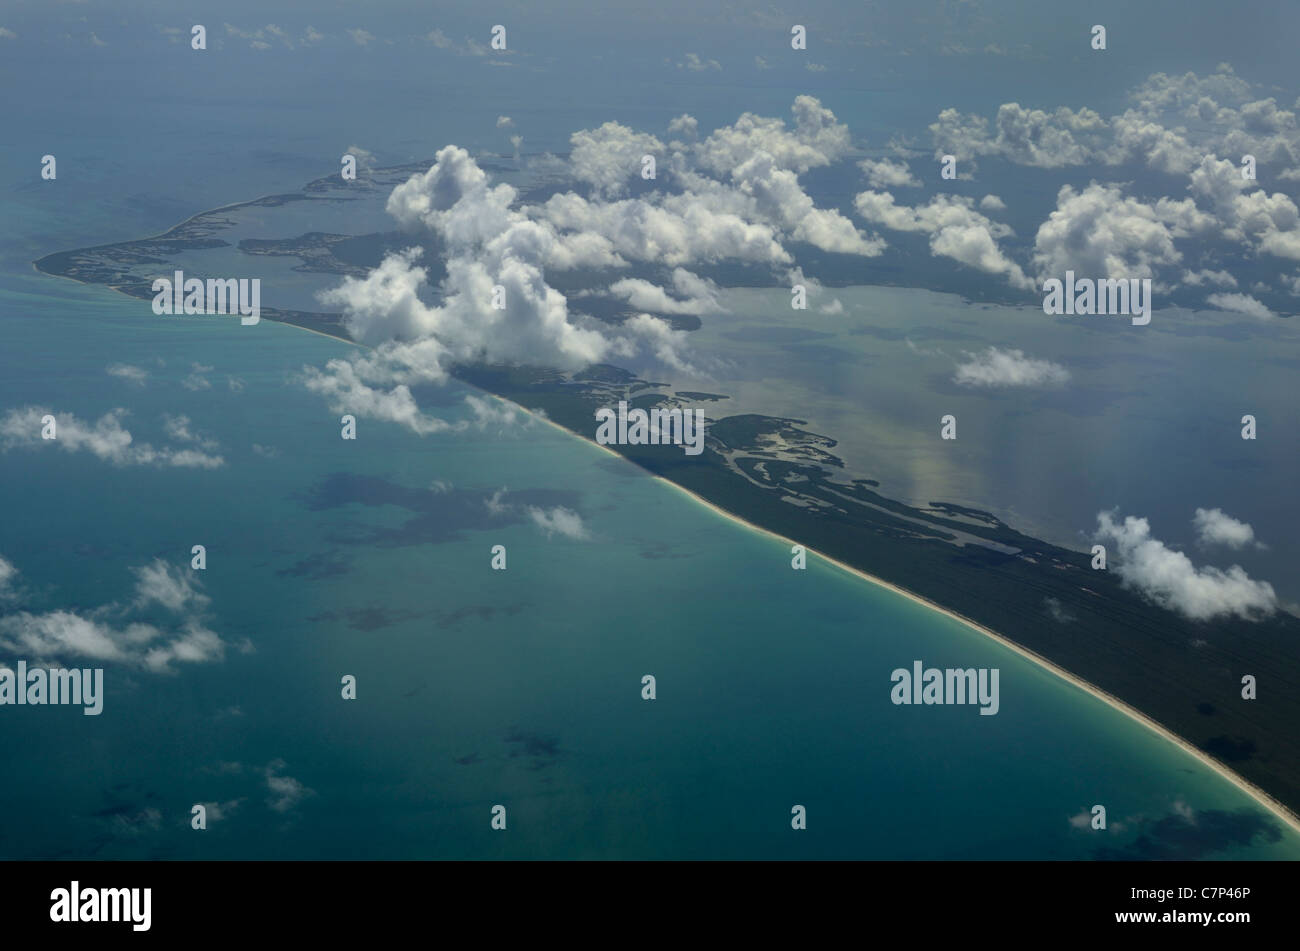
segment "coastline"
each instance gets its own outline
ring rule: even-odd
[[[806,551],[837,569],[906,598],[919,605],[939,613],[1012,650],[1021,656],[1121,713],[1171,743],[1244,793],[1296,834],[1300,836],[1300,817],[1268,793],[1141,711],[1097,686],[1010,639],[948,608],[853,566],[805,546]],[[741,518],[679,484],[647,470],[608,446],[602,446],[545,416],[489,391],[457,378],[458,384],[515,407],[528,416],[640,469],[646,475],[682,494],[724,519],[788,545],[798,544],[795,540]],[[354,347],[373,349],[356,341],[282,320],[269,321],[314,334]],[[86,285],[91,286],[107,286],[119,293],[125,293],[110,285]]]
[[[1142,712],[1090,682],[1002,635],[944,606],[805,546],[805,551],[837,569],[908,599],[915,603],[958,622],[1004,646],[1121,713],[1170,742],[1246,794],[1300,836],[1300,817],[1266,792]],[[645,474],[684,495],[719,516],[752,531],[789,545],[799,544],[794,540],[740,518],[671,480],[642,469]],[[564,427],[523,407],[519,407],[523,412],[569,435],[584,438]],[[589,444],[636,467],[633,462],[612,449],[584,439]],[[503,398],[482,390],[497,399]],[[458,380],[463,385],[478,389]]]

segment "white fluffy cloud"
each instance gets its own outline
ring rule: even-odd
[[[1221,310],[1242,314],[1263,319],[1267,319],[1275,316],[1269,308],[1253,296],[1239,293],[1217,293],[1209,296],[1206,300],[1211,306]]]
[[[1116,165],[1138,161],[1163,173],[1184,174],[1193,169],[1207,152],[1231,155],[1253,154],[1259,161],[1293,165],[1300,154],[1300,134],[1294,112],[1279,108],[1274,98],[1252,99],[1250,85],[1224,64],[1212,76],[1153,74],[1130,94],[1132,107],[1108,120],[1092,110],[1061,107],[1049,112],[1009,102],[1000,106],[992,124],[984,117],[947,108],[929,128],[938,154],[951,153],[964,160],[990,154],[1018,164],[1048,168],[1097,164]]]
[[[1016,103],[1006,103],[999,108],[991,131],[985,118],[948,109],[941,112],[930,128],[936,149],[936,155],[951,154],[963,161],[982,155],[996,155],[1019,164],[1050,168],[1084,164],[1093,161],[1108,135],[1107,121],[1097,113],[1085,108],[1077,112],[1063,106],[1050,113],[1036,109],[1027,109]]]
[[[109,375],[123,379],[138,386],[142,386],[146,383],[148,376],[147,371],[139,367],[120,363],[107,366],[106,371]]]
[[[691,52],[685,53],[685,61],[676,63],[677,69],[685,68],[691,71],[704,71],[711,70],[720,71],[722,68],[719,62],[714,59],[703,59],[698,54]]]
[[[1203,269],[1195,272],[1191,271],[1184,272],[1182,279],[1183,283],[1190,286],[1200,286],[1206,284],[1212,284],[1222,286],[1237,287],[1237,279],[1225,270]]]
[[[156,603],[173,612],[180,612],[189,608],[201,610],[210,603],[210,598],[198,590],[197,584],[192,575],[181,569],[175,569],[160,559],[155,559],[150,565],[131,569],[137,576],[135,604],[141,608]]]
[[[0,421],[0,448],[56,446],[67,452],[87,451],[96,457],[117,466],[144,465],[212,469],[225,465],[223,457],[194,449],[156,448],[147,443],[136,443],[131,433],[122,426],[121,420],[128,412],[123,409],[113,409],[91,425],[70,414],[55,413],[45,407],[26,407],[9,411]],[[42,419],[48,415],[55,417],[56,439],[42,439]]]
[[[955,382],[965,385],[991,387],[1057,385],[1067,382],[1071,375],[1063,366],[1049,361],[1028,357],[1019,349],[1001,350],[991,346],[981,354],[967,354],[966,362],[959,364],[954,377]]]
[[[609,287],[609,293],[627,300],[632,307],[643,310],[671,314],[692,314],[717,313],[725,311],[718,299],[719,289],[712,281],[702,278],[683,268],[675,268],[673,272],[673,288],[678,296],[671,296],[667,290],[643,279],[629,278],[618,281]]]
[[[590,537],[581,517],[578,513],[563,507],[557,507],[547,510],[531,506],[526,510],[533,523],[548,536],[556,534],[575,540],[584,540]]]
[[[553,196],[535,212],[559,229],[593,233],[611,242],[616,253],[626,259],[678,266],[729,259],[771,264],[788,263],[791,259],[779,242],[772,226],[747,221],[735,214],[718,214],[691,200],[665,200],[661,206],[645,199],[631,199],[610,203],[592,202],[572,192]]]
[[[510,184],[494,184],[465,150],[451,145],[439,151],[433,166],[394,188],[386,207],[399,225],[417,236],[410,249],[390,255],[363,278],[347,278],[319,298],[340,310],[350,335],[376,350],[305,370],[303,380],[341,412],[364,413],[429,433],[455,427],[421,412],[410,389],[420,383],[443,383],[452,364],[482,361],[546,366],[566,371],[643,351],[679,372],[693,370],[684,356],[686,335],[646,312],[616,327],[593,320],[545,281],[546,269],[625,268],[633,261],[673,269],[672,288],[660,288],[640,277],[613,281],[610,290],[640,310],[661,313],[719,312],[718,289],[687,268],[732,260],[786,270],[795,262],[783,241],[805,242],[824,250],[870,257],[882,252],[884,241],[862,232],[837,210],[817,208],[798,181],[799,173],[843,158],[850,146],[849,130],[814,98],[800,95],[793,104],[793,123],[746,114],[700,141],[697,120],[685,114],[670,122],[671,145],[612,121],[574,134],[567,169],[575,181],[591,187],[586,195],[566,190],[537,205],[523,204]],[[446,250],[446,276],[437,288],[428,287],[418,239],[431,231]],[[660,177],[650,192],[630,198],[620,195],[639,173],[643,154],[659,156]],[[935,240],[941,248],[964,238],[952,229]],[[979,261],[978,248],[953,248],[952,253]],[[493,306],[496,288],[504,290],[504,307]]]
[[[906,162],[894,162],[886,158],[877,160],[867,159],[860,162],[859,166],[866,175],[868,182],[872,188],[881,189],[899,187],[920,187],[922,183],[911,171]]]
[[[1230,548],[1237,549],[1253,545],[1258,546],[1253,527],[1249,524],[1233,518],[1217,508],[1211,509],[1198,508],[1195,513],[1193,523],[1198,535],[1198,540],[1205,545],[1223,545]]]
[[[626,190],[626,181],[641,175],[643,155],[656,156],[656,163],[662,156],[665,145],[652,135],[641,133],[615,122],[607,122],[597,129],[579,131],[571,136],[570,164],[574,177],[593,186],[597,191],[607,195],[616,195]]]
[[[1228,64],[1221,64],[1213,74],[1202,77],[1190,72],[1179,76],[1155,73],[1133,92],[1134,113],[1149,121],[1173,127],[1188,138],[1199,153],[1212,152],[1231,155],[1253,154],[1261,162],[1294,164],[1300,155],[1300,134],[1294,113],[1278,107],[1275,98],[1256,99],[1250,83],[1238,76]]]
[[[682,136],[687,139],[694,140],[698,135],[698,120],[688,114],[684,114],[670,121],[667,128],[669,134]]]
[[[210,438],[194,432],[191,428],[192,424],[190,418],[184,415],[174,416],[164,413],[162,418],[164,422],[164,431],[168,437],[177,442],[193,443],[206,450],[215,450],[219,445]]]
[[[264,768],[263,773],[270,795],[267,800],[267,805],[276,812],[287,813],[307,798],[316,794],[299,780],[282,773],[288,767],[283,759],[275,759]]]
[[[1115,569],[1125,585],[1132,587],[1160,606],[1177,612],[1193,620],[1206,621],[1219,617],[1236,616],[1250,621],[1274,614],[1279,605],[1275,592],[1269,583],[1251,579],[1240,566],[1234,565],[1225,571],[1211,566],[1197,568],[1185,554],[1171,549],[1151,535],[1149,523],[1145,518],[1126,517],[1122,523],[1116,521],[1116,513],[1104,512],[1098,514],[1097,538],[1111,541],[1116,545],[1119,558]]]
[[[1269,194],[1241,177],[1240,169],[1231,162],[1210,155],[1204,157],[1190,176],[1189,190],[1198,201],[1211,209],[1224,238],[1251,246],[1257,251],[1292,260],[1300,260],[1300,208],[1287,196],[1281,193]]]
[[[104,661],[125,660],[126,650],[122,642],[152,637],[156,630],[146,625],[135,625],[123,631],[116,631],[104,623],[84,617],[69,611],[57,610],[37,615],[24,611],[0,618],[0,647],[10,652],[21,653],[40,662],[53,662],[63,657],[82,658]]]
[[[692,365],[685,355],[689,349],[688,332],[674,329],[667,321],[642,312],[625,321],[623,327],[633,340],[638,341],[652,353],[663,364],[685,374],[695,375],[699,373],[698,368]]]
[[[15,597],[15,580],[18,574],[16,567],[4,557],[0,556],[0,600]]]
[[[1040,227],[1035,240],[1034,260],[1040,279],[1063,278],[1067,269],[1089,279],[1118,279],[1151,278],[1159,266],[1178,264],[1182,256],[1173,243],[1174,233],[1162,216],[1160,209],[1123,195],[1119,186],[1093,183],[1080,192],[1067,184],[1059,190],[1056,208]]]
[[[207,626],[202,614],[211,601],[182,569],[175,569],[158,559],[149,565],[131,569],[137,576],[135,597],[128,605],[110,604],[85,612],[60,609],[38,613],[23,610],[0,617],[0,650],[20,654],[37,663],[55,665],[82,659],[121,663],[156,673],[173,673],[175,664],[192,664],[221,660],[228,644]],[[165,630],[154,615],[137,613],[154,609],[174,614],[174,630]]]
[[[948,257],[987,273],[1001,275],[1017,288],[1028,289],[1033,286],[1018,264],[1007,256],[998,246],[998,239],[1014,233],[1007,225],[993,221],[974,210],[972,198],[951,195],[937,195],[926,204],[913,207],[897,205],[891,194],[867,190],[855,198],[855,208],[862,217],[895,230],[929,234],[931,251],[937,256]]]
[[[1056,213],[1040,229],[1036,261],[1041,276],[1070,267],[1089,276],[1142,277],[1181,258],[1172,242],[1195,234],[1240,243],[1255,252],[1300,261],[1300,210],[1291,198],[1279,192],[1271,194],[1243,176],[1236,157],[1252,154],[1259,163],[1289,166],[1275,175],[1285,179],[1298,176],[1293,167],[1300,159],[1300,125],[1294,112],[1279,107],[1274,98],[1255,98],[1250,85],[1223,63],[1211,76],[1154,74],[1131,93],[1132,107],[1108,120],[1088,109],[1037,110],[1004,103],[991,124],[985,117],[944,109],[930,128],[937,154],[950,153],[967,162],[988,154],[1014,163],[1047,168],[1138,163],[1168,174],[1187,175],[1192,198],[1160,198],[1151,204],[1120,196],[1118,185],[1095,185],[1060,196]],[[1184,270],[1185,283],[1236,285],[1201,272]]]
[[[779,168],[801,173],[815,167],[825,166],[847,154],[851,144],[849,129],[836,121],[834,114],[812,96],[797,96],[792,109],[795,120],[795,130],[789,131],[782,120],[744,113],[735,124],[717,129],[695,148],[700,165],[716,172],[728,172],[747,161],[757,150],[768,153]]]

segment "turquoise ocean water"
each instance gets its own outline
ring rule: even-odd
[[[185,414],[226,460],[215,470],[118,466],[45,445],[0,455],[6,510],[0,552],[20,570],[25,610],[90,610],[132,598],[132,568],[159,558],[186,571],[191,544],[207,546],[207,623],[230,645],[221,661],[181,666],[170,676],[109,664],[104,714],[86,718],[73,708],[5,708],[0,726],[4,824],[0,853],[8,857],[211,857],[1078,858],[1128,846],[1161,819],[1198,840],[1178,810],[1207,819],[1200,846],[1215,856],[1295,857],[1295,837],[1272,838],[1247,798],[1164,740],[968,628],[813,559],[805,573],[790,570],[787,546],[726,520],[592,445],[541,424],[421,438],[362,418],[357,441],[340,440],[336,417],[293,379],[302,367],[345,352],[345,344],[268,322],[251,329],[219,318],[156,319],[146,305],[98,289],[24,275],[0,298],[6,345],[0,358],[0,408],[40,404],[90,420],[119,405],[135,438],[163,446],[162,413]],[[981,718],[974,707],[892,706],[889,672],[916,659],[935,665],[1001,669],[1001,712]],[[549,537],[525,516],[528,505],[578,511],[589,538]],[[1107,805],[1110,830],[1079,830],[1068,820],[1095,803]],[[202,833],[188,828],[191,804],[217,802],[224,816]],[[117,361],[148,370],[143,387],[105,373]],[[492,805],[507,806],[507,832],[489,829]],[[808,807],[807,832],[790,830],[792,805]],[[507,546],[507,571],[489,569],[492,545]],[[357,676],[358,700],[341,700],[341,675]],[[642,675],[657,677],[657,700],[640,699]],[[211,388],[185,387],[198,361]],[[440,413],[462,414],[454,385]],[[289,800],[274,778],[296,782]]]
[[[34,274],[30,260],[59,249],[153,234],[204,208],[296,187],[337,169],[337,156],[355,142],[389,161],[408,161],[448,144],[509,150],[495,117],[513,114],[528,149],[564,149],[569,132],[613,119],[647,127],[691,108],[706,128],[748,109],[782,115],[796,93],[814,92],[877,147],[903,114],[934,114],[871,90],[817,88],[809,78],[697,89],[691,77],[593,83],[583,70],[535,81],[529,102],[509,69],[462,73],[459,60],[423,69],[424,51],[391,58],[391,70],[336,69],[331,51],[261,58],[241,47],[200,61],[120,29],[103,52],[19,45],[0,67],[7,86],[31,92],[6,104],[0,179],[0,413],[38,405],[91,422],[118,406],[135,441],[170,446],[162,414],[183,415],[225,461],[216,470],[122,466],[46,444],[0,451],[0,555],[17,568],[16,597],[0,602],[1,616],[62,611],[123,624],[139,568],[158,560],[186,572],[192,544],[207,546],[203,620],[227,645],[222,659],[157,673],[110,662],[101,717],[66,708],[0,707],[0,858],[1088,858],[1101,854],[1297,858],[1300,844],[1227,782],[1127,718],[962,625],[817,561],[790,571],[788,546],[728,521],[589,444],[543,425],[422,437],[362,418],[356,442],[340,440],[337,417],[296,379],[303,369],[347,352],[345,344],[265,321],[253,329],[215,318],[164,319],[115,292]],[[918,659],[937,667],[999,667],[1001,712],[981,718],[974,707],[896,707],[889,702],[890,671]],[[588,537],[547,536],[527,513],[562,506],[580,514]],[[464,413],[462,389],[421,394],[426,409],[451,419]],[[1109,810],[1105,833],[1077,827],[1078,816],[1098,802]],[[203,833],[189,828],[193,803],[217,804]],[[147,372],[142,386],[106,372],[120,362]],[[59,180],[39,181],[39,157],[58,154]],[[490,570],[490,547],[507,546],[508,570]],[[489,828],[492,805],[507,806],[507,831]],[[807,807],[808,830],[791,830],[792,805]],[[340,699],[342,675],[357,677],[358,699]],[[641,700],[642,675],[657,677],[657,700]]]

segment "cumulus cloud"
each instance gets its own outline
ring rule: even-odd
[[[1123,195],[1119,186],[1094,183],[1079,192],[1067,184],[1059,190],[1056,208],[1040,227],[1035,239],[1034,262],[1041,280],[1063,277],[1067,269],[1090,279],[1116,279],[1153,278],[1157,267],[1179,263],[1182,255],[1174,247],[1173,234],[1160,209]]]
[[[178,442],[184,442],[193,443],[206,450],[214,450],[219,446],[214,440],[196,433],[191,429],[192,424],[189,417],[182,415],[175,416],[163,413],[164,431],[168,437]]]
[[[733,188],[729,189],[711,185],[699,190],[700,200],[748,218],[770,222],[797,241],[804,241],[823,250],[871,257],[878,255],[884,249],[884,241],[861,233],[837,210],[816,208],[812,200],[800,186],[795,171],[781,167],[773,155],[763,150],[758,150],[730,171]]]
[[[289,812],[306,798],[315,794],[300,781],[282,773],[288,767],[283,759],[275,759],[262,770],[269,793],[267,804],[272,810],[281,813]]]
[[[1001,104],[991,124],[987,118],[947,108],[930,127],[937,154],[949,153],[967,159],[991,154],[1018,164],[1047,168],[1096,164],[1115,165],[1140,162],[1153,169],[1170,174],[1186,174],[1209,152],[1234,155],[1253,154],[1259,161],[1293,164],[1300,152],[1295,113],[1279,108],[1273,97],[1251,100],[1251,87],[1224,64],[1212,76],[1154,74],[1130,93],[1131,108],[1108,119],[1089,109],[1074,110],[1064,107],[1049,111],[1025,108],[1017,103]]]
[[[575,540],[584,540],[590,537],[579,514],[563,507],[557,507],[547,510],[531,506],[526,511],[534,524],[549,536],[556,534]]]
[[[150,565],[131,569],[137,576],[135,604],[141,608],[156,603],[173,612],[180,612],[189,608],[202,610],[210,603],[210,598],[198,590],[198,583],[191,574],[182,569],[174,568],[160,559],[155,559]]]
[[[1068,381],[1071,376],[1064,366],[1049,361],[1027,357],[1020,349],[1001,350],[995,347],[990,347],[981,354],[966,353],[967,361],[959,364],[953,380],[961,385],[992,387],[1059,385]]]
[[[250,48],[257,50],[264,50],[272,48],[272,40],[277,40],[283,45],[289,48],[293,48],[293,41],[283,29],[273,24],[269,24],[264,27],[251,30],[237,27],[226,22],[223,27],[228,36],[249,40]]]
[[[218,635],[194,619],[185,623],[181,631],[169,642],[152,647],[144,654],[143,663],[147,669],[159,673],[172,671],[174,663],[202,663],[222,659],[226,644]]]
[[[432,166],[395,187],[386,207],[401,228],[415,235],[410,248],[389,255],[363,278],[350,277],[319,295],[322,302],[340,310],[351,337],[376,349],[304,370],[303,381],[341,412],[366,412],[424,433],[444,431],[449,424],[420,412],[411,387],[444,382],[454,364],[480,362],[539,365],[567,371],[644,352],[673,370],[693,371],[684,356],[686,336],[654,314],[720,312],[717,288],[690,268],[730,261],[788,270],[795,260],[782,242],[803,242],[828,251],[865,256],[880,254],[885,242],[861,231],[836,209],[817,208],[798,181],[798,174],[843,158],[850,146],[849,130],[813,97],[799,96],[792,107],[793,123],[747,114],[700,140],[697,120],[685,114],[669,123],[672,144],[612,121],[574,134],[566,171],[587,193],[571,190],[552,195],[543,204],[525,204],[510,184],[493,182],[464,149],[450,145],[439,151]],[[594,320],[546,281],[546,270],[627,268],[634,261],[669,270],[672,285],[660,287],[641,277],[612,281],[610,291],[641,312],[617,327]],[[427,286],[429,270],[421,266],[421,236],[433,233],[446,253],[445,275],[437,289]],[[625,197],[646,153],[659,156],[660,175],[648,192]],[[957,238],[952,231],[936,240],[941,247]],[[974,257],[975,250],[956,249],[953,253]]]
[[[1198,535],[1198,541],[1204,545],[1222,545],[1234,549],[1238,549],[1249,546],[1264,547],[1257,542],[1253,528],[1250,524],[1233,518],[1218,508],[1210,509],[1198,508],[1195,512],[1193,523]]]
[[[1232,155],[1253,154],[1261,162],[1293,165],[1300,156],[1299,135],[1295,113],[1279,107],[1274,97],[1255,98],[1251,84],[1237,75],[1229,64],[1220,64],[1213,74],[1204,77],[1191,72],[1178,76],[1155,73],[1132,93],[1135,114],[1148,121],[1176,126],[1178,132],[1188,137],[1200,155],[1210,151]]]
[[[191,373],[181,382],[185,388],[196,391],[211,389],[211,383],[206,374],[211,373],[214,368],[194,361],[191,366]]]
[[[371,172],[378,166],[375,155],[370,150],[355,144],[349,146],[344,150],[346,154],[350,154],[356,159],[358,171],[367,173]]]
[[[1158,605],[1198,622],[1233,616],[1257,621],[1276,612],[1279,602],[1271,584],[1251,579],[1240,566],[1234,565],[1225,571],[1212,566],[1196,567],[1185,554],[1171,549],[1152,536],[1147,519],[1129,516],[1119,523],[1115,512],[1098,513],[1097,539],[1113,541],[1119,556],[1115,570],[1125,585],[1138,591]]]
[[[143,465],[213,469],[225,465],[222,457],[195,449],[155,448],[147,443],[136,443],[132,435],[121,423],[128,411],[118,408],[105,414],[93,424],[89,424],[70,414],[55,413],[45,407],[26,407],[9,411],[0,421],[0,449],[7,450],[18,447],[37,447],[56,446],[67,452],[87,451],[97,458],[118,466]],[[47,440],[41,437],[44,416],[54,416],[56,438]]]
[[[531,417],[522,409],[494,396],[482,397],[466,394],[465,402],[472,416],[467,420],[461,422],[463,426],[472,427],[481,431],[494,427],[499,431],[517,426],[526,426],[531,424]]]
[[[670,135],[679,135],[687,139],[694,140],[698,135],[698,120],[688,114],[684,114],[671,120],[668,125],[667,129]]]
[[[110,365],[105,369],[109,375],[123,379],[138,386],[143,386],[149,377],[147,371],[139,367],[119,363]]]
[[[342,307],[350,334],[361,342],[419,341],[420,353],[393,351],[386,356],[412,356],[405,368],[410,373],[426,363],[429,376],[441,379],[443,360],[469,361],[530,362],[574,369],[602,359],[610,346],[599,330],[570,319],[564,296],[546,284],[542,272],[547,261],[565,253],[553,227],[527,219],[509,208],[515,193],[508,184],[489,188],[485,174],[463,149],[452,146],[442,149],[430,170],[398,186],[389,198],[388,209],[404,226],[426,226],[443,238],[449,248],[440,306],[428,306],[417,295],[428,273],[414,264],[419,248],[391,255],[364,279],[346,278],[342,286],[321,295],[322,301]],[[503,288],[503,307],[496,307],[496,286]]]
[[[888,159],[865,159],[858,164],[866,175],[869,183],[873,188],[880,189],[898,187],[920,187],[922,183],[912,173],[906,162],[894,162]]]
[[[1084,830],[1090,828],[1093,816],[1090,811],[1085,808],[1078,813],[1069,816],[1067,821],[1072,828]]]
[[[143,625],[134,625],[124,631],[116,631],[105,624],[69,611],[57,610],[37,615],[24,611],[0,617],[0,648],[16,653],[23,653],[40,661],[55,661],[62,656],[90,658],[94,660],[113,661],[125,659],[126,651],[122,642],[151,637],[156,629]]]
[[[687,332],[674,329],[668,322],[648,314],[641,313],[634,316],[624,323],[624,328],[632,337],[643,342],[661,363],[683,373],[694,375],[700,371],[687,360],[685,354],[689,347]]]
[[[678,62],[676,65],[678,69],[684,68],[692,71],[721,70],[722,67],[718,61],[714,59],[702,59],[698,54],[691,52],[686,53],[684,62]]]
[[[1226,240],[1240,242],[1260,252],[1292,260],[1300,260],[1300,210],[1292,199],[1281,193],[1269,194],[1241,176],[1238,166],[1209,154],[1190,175],[1189,189],[1198,201],[1212,210],[1218,227]]]
[[[950,195],[937,195],[926,204],[913,207],[897,205],[893,196],[885,192],[866,191],[855,197],[855,208],[863,218],[895,230],[929,234],[932,255],[951,258],[976,269],[1005,277],[1012,286],[1028,290],[1034,286],[1018,264],[1007,256],[998,246],[998,239],[1014,234],[1009,226],[994,221],[974,210],[972,198]]]
[[[1269,308],[1253,296],[1239,293],[1214,293],[1207,298],[1207,303],[1218,309],[1263,319],[1267,319],[1275,316]]]
[[[131,569],[137,577],[135,598],[126,605],[111,603],[90,611],[55,610],[39,613],[24,610],[0,617],[0,650],[23,655],[42,665],[61,666],[63,661],[83,659],[119,663],[156,673],[172,673],[176,664],[192,664],[220,660],[224,655],[227,643],[207,626],[202,614],[211,601],[185,573],[156,559],[152,564]],[[173,620],[177,627],[169,631],[159,626],[156,618],[144,613],[155,605],[179,617]]]
[[[225,820],[233,816],[243,802],[243,797],[223,802],[208,802],[202,803],[205,809],[205,815],[207,823],[213,823]]]
[[[534,213],[558,229],[594,234],[610,245],[616,264],[624,259],[658,263],[671,267],[730,259],[762,264],[789,264],[792,260],[771,225],[750,221],[737,214],[712,210],[693,196],[674,195],[655,201],[637,198],[608,203],[593,202],[571,192],[553,196]]]
[[[1052,619],[1059,623],[1064,624],[1071,623],[1077,620],[1077,617],[1064,608],[1058,599],[1050,597],[1044,598],[1044,605]]]
[[[616,282],[609,287],[609,293],[627,300],[632,307],[657,313],[678,314],[696,314],[725,312],[718,299],[719,289],[716,284],[681,267],[673,269],[672,278],[673,289],[678,296],[671,296],[666,289],[642,279],[628,278]]]
[[[1270,194],[1252,179],[1244,178],[1236,157],[1250,155],[1259,163],[1285,167],[1273,175],[1284,181],[1300,178],[1294,167],[1300,159],[1300,124],[1294,111],[1280,107],[1273,97],[1257,97],[1248,83],[1223,64],[1210,76],[1154,74],[1130,93],[1131,108],[1108,119],[1088,109],[1029,110],[1016,103],[1003,103],[992,122],[981,116],[944,109],[930,128],[937,154],[950,153],[966,161],[989,154],[1014,163],[1046,168],[1141,163],[1160,172],[1187,176],[1190,199],[1160,198],[1152,204],[1120,196],[1118,186],[1094,186],[1062,196],[1052,219],[1041,228],[1039,255],[1056,267],[1063,262],[1052,244],[1060,236],[1077,241],[1090,267],[1135,265],[1139,273],[1113,275],[1117,277],[1152,276],[1146,272],[1179,261],[1173,240],[1195,235],[1240,243],[1255,253],[1300,261],[1300,207],[1281,191]],[[1235,279],[1224,280],[1215,272],[1182,271],[1185,283],[1235,286]]]
[[[336,359],[329,360],[324,369],[304,367],[304,380],[306,388],[325,397],[328,401],[332,412],[351,415],[403,425],[422,435],[447,431],[454,425],[442,419],[425,415],[420,409],[406,384],[398,384],[387,390],[369,385],[364,377],[367,368],[375,363],[361,360]],[[380,374],[388,381],[388,373],[385,368]],[[389,345],[387,349],[391,352],[399,348]]]
[[[0,556],[0,600],[12,598],[16,596],[15,588],[18,571],[14,565],[2,556]]]
[[[996,155],[1019,164],[1048,168],[1058,168],[1092,161],[1107,138],[1108,124],[1100,114],[1085,108],[1077,111],[1064,107],[1048,112],[1037,109],[1026,109],[1015,102],[1001,105],[991,128],[986,118],[949,109],[942,111],[930,128],[938,156],[951,154],[962,160],[984,155]]]
[[[511,505],[503,500],[508,493],[508,488],[502,487],[494,492],[494,493],[483,501],[490,515],[497,516],[504,515],[511,509]]]
[[[760,150],[769,154],[777,166],[800,174],[813,168],[827,165],[848,153],[851,143],[848,127],[838,122],[831,110],[827,109],[814,97],[803,95],[796,98],[792,109],[796,128],[788,131],[783,120],[744,113],[734,124],[717,129],[696,147],[696,153],[701,165],[716,172],[727,172],[742,164]]]
[[[1234,276],[1223,270],[1215,270],[1203,269],[1199,271],[1185,271],[1182,276],[1182,283],[1191,286],[1200,286],[1206,284],[1212,284],[1221,286],[1236,287],[1238,282]]]
[[[655,136],[639,132],[615,122],[607,122],[595,130],[582,130],[571,135],[570,167],[575,178],[591,184],[596,191],[608,195],[614,195],[625,191],[627,180],[641,175],[643,155],[662,156],[664,145]]]

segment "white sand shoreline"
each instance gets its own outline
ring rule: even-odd
[[[1230,783],[1280,820],[1296,834],[1300,836],[1300,817],[1269,794],[1140,711],[1102,689],[1004,636],[930,600],[807,547],[808,553],[842,571],[899,595],[961,623],[1015,652],[1118,711],[1170,742]],[[683,494],[722,518],[789,545],[797,542],[731,513],[682,486],[637,466],[650,477]],[[457,379],[457,383],[519,408],[522,412],[633,466],[637,464],[610,448],[586,439],[543,415],[464,381]],[[370,349],[363,344],[331,334],[283,321],[269,321],[316,334],[350,346]]]
[[[1263,790],[1145,714],[1099,687],[1072,673],[1033,651],[962,615],[928,599],[805,546],[806,552],[844,572],[883,588],[952,619],[993,640],[1118,711],[1173,744],[1240,790],[1280,820],[1294,832],[1300,835],[1300,818],[1282,803]],[[788,545],[798,544],[794,540],[748,521],[725,510],[681,485],[644,469],[614,450],[589,440],[583,441],[636,467],[657,481],[681,493],[720,517]],[[584,438],[557,423],[524,407],[520,407],[523,412],[571,436]],[[480,391],[506,402],[511,402],[486,391]]]

